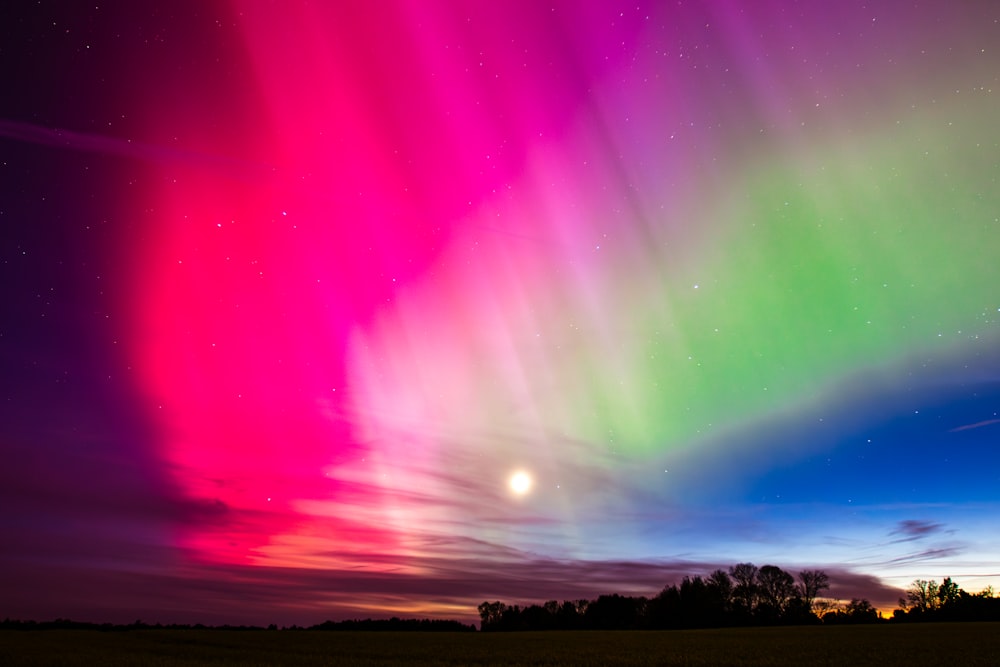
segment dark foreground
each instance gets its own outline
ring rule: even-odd
[[[1000,666],[1000,623],[959,623],[821,627],[747,628],[734,629],[648,632],[438,633],[175,630],[143,630],[124,632],[70,631],[0,631],[0,666],[46,665],[89,666],[143,665],[152,667],[182,665],[336,665],[359,667],[374,665],[683,665],[687,666],[874,665],[881,667],[925,665]]]

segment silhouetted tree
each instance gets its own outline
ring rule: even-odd
[[[909,604],[909,598],[928,594],[927,589],[934,590],[933,582],[915,582],[908,591],[908,600],[901,600],[901,608],[894,615],[894,619],[902,621],[996,621],[1000,620],[1000,599],[994,597],[991,587],[977,594],[971,594],[963,590],[948,577],[938,586],[933,601],[924,606],[914,603]],[[909,605],[909,610],[904,609]]]
[[[767,565],[759,568],[751,563],[739,563],[727,572],[719,569],[707,576],[685,577],[680,585],[667,586],[653,598],[603,595],[595,600],[554,601],[522,607],[487,601],[478,606],[483,630],[492,631],[563,629],[621,629],[703,627],[760,623],[790,623],[817,622],[805,599],[827,588],[830,580],[823,572],[799,573],[799,584],[786,572],[777,566]],[[893,617],[895,621],[964,620],[1000,621],[1000,601],[989,588],[978,594],[968,594],[948,577],[940,586],[934,581],[914,580]],[[327,622],[314,629],[362,629],[443,630],[468,628],[451,621],[393,619],[386,620]],[[877,621],[880,617],[867,599],[855,598],[841,611],[829,611],[821,617],[824,623],[852,623]],[[35,628],[35,624],[8,620],[0,623],[0,628]],[[812,609],[831,610],[835,602],[813,597]],[[154,627],[139,621],[122,629]],[[70,622],[57,620],[52,627]],[[41,629],[49,624],[36,624]]]
[[[818,570],[805,570],[799,572],[799,585],[798,590],[803,602],[810,612],[813,610],[813,605],[820,592],[829,589],[829,577],[824,571]]]
[[[852,623],[872,623],[878,621],[878,611],[871,605],[870,601],[864,598],[854,598],[846,606],[846,614]]]
[[[734,587],[731,579],[725,570],[717,569],[710,574],[706,581],[707,593],[711,607],[712,621],[712,626],[720,626],[729,624],[729,619],[732,609],[733,591]]]
[[[560,606],[556,614],[556,627],[560,629],[569,630],[580,628],[580,620],[582,617],[578,610],[578,604],[572,601],[566,600]]]
[[[753,563],[740,563],[730,567],[729,574],[734,582],[733,597],[735,609],[738,615],[748,617],[752,615],[758,599],[758,584],[757,580],[758,568]]]
[[[904,604],[909,606],[911,610],[915,610],[918,613],[924,613],[937,608],[939,602],[938,597],[939,586],[935,580],[928,581],[919,579],[913,581],[906,592],[906,600]]]
[[[821,618],[824,618],[826,614],[837,611],[839,607],[839,603],[835,600],[826,598],[818,598],[813,601],[813,612]]]
[[[830,612],[824,615],[822,619],[825,624],[862,624],[879,622],[880,618],[876,609],[871,605],[870,601],[864,598],[853,598],[844,609]]]
[[[805,602],[800,595],[797,593],[788,600],[780,621],[785,624],[815,624],[821,622],[819,618]]]
[[[992,587],[988,587],[979,593],[975,594],[970,594],[960,589],[958,599],[946,608],[949,618],[955,620],[967,620],[1000,621],[1000,598],[994,597]]]
[[[937,593],[938,602],[939,606],[944,607],[952,605],[958,601],[961,590],[955,582],[950,577],[946,577],[938,588]]]
[[[691,628],[712,626],[712,601],[708,589],[704,581],[699,575],[693,578],[685,577],[679,589],[680,599],[680,616],[681,626]]]
[[[775,622],[783,616],[791,600],[796,593],[794,578],[788,573],[777,566],[765,565],[758,570],[757,577],[759,596],[757,614],[760,620],[771,623]]]
[[[603,595],[588,605],[585,614],[585,623],[588,628],[609,630],[628,629],[637,629],[642,627],[648,600],[644,597],[628,597],[615,594],[610,595]]]
[[[499,627],[504,630],[513,631],[528,629],[522,624],[522,610],[520,606],[516,605],[508,606],[502,612],[499,623]]]
[[[708,576],[707,583],[723,606],[728,609],[732,601],[734,587],[733,582],[729,575],[725,570],[717,569]]]
[[[646,622],[647,627],[655,629],[677,628],[682,626],[682,611],[679,588],[675,585],[665,586],[647,605]]]
[[[484,601],[477,608],[479,612],[481,620],[480,629],[484,631],[498,629],[499,624],[503,615],[507,608],[505,604],[499,601],[493,602]]]
[[[528,630],[549,630],[554,628],[555,624],[555,617],[550,613],[546,607],[538,605],[531,605],[522,609],[519,619],[519,629]]]

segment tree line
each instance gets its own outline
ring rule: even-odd
[[[686,576],[680,584],[668,585],[651,599],[644,596],[603,595],[593,600],[585,599],[548,602],[523,606],[486,601],[478,606],[482,631],[555,630],[589,630],[701,628],[738,626],[861,623],[885,621],[868,599],[858,597],[845,604],[820,596],[830,588],[830,577],[823,570],[802,570],[797,577],[774,565],[757,566],[752,563],[739,563],[726,570],[718,569],[706,576]],[[1000,620],[1000,599],[993,596],[991,588],[979,594],[966,594],[949,578],[939,586],[934,582],[915,581],[891,619],[897,621],[930,620]]]
[[[280,629],[275,623],[265,627],[257,625],[234,625],[174,624],[146,623],[140,620],[127,624],[98,623],[77,621],[59,618],[52,621],[14,620],[8,618],[0,622],[0,630],[42,631],[47,630],[86,630],[112,632],[143,630],[211,630],[234,631],[276,631]],[[441,632],[476,632],[475,624],[465,624],[456,620],[438,619],[405,619],[393,617],[386,619],[354,619],[338,621],[329,620],[316,625],[305,627],[294,625],[281,627],[280,631],[338,631]]]
[[[1000,621],[1000,600],[989,587],[978,593],[965,592],[949,576],[940,584],[933,580],[914,580],[891,617],[884,619],[868,599],[856,598],[845,604],[821,595],[830,588],[830,578],[823,570],[802,570],[794,577],[777,566],[739,563],[726,570],[718,569],[706,576],[685,576],[680,584],[668,585],[652,598],[609,594],[597,598],[548,602],[523,606],[486,601],[478,606],[482,631],[696,628],[771,625],[941,621]],[[174,630],[279,630],[278,626],[151,624],[138,620],[130,624],[91,623],[61,619],[40,622],[7,619],[0,621],[0,630],[52,630],[61,629],[115,631],[159,629]],[[307,627],[292,626],[279,629],[298,631],[476,631],[475,625],[441,619],[403,619],[397,618],[330,621]]]
[[[995,596],[992,587],[988,587],[978,593],[969,593],[960,588],[951,578],[947,576],[940,585],[934,580],[915,580],[906,591],[906,596],[899,599],[899,608],[893,613],[893,621],[1000,621],[1000,597]]]

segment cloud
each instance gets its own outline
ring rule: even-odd
[[[43,619],[62,617],[94,621],[128,622],[138,617],[148,622],[279,624],[314,624],[324,620],[405,614],[409,616],[455,618],[469,622],[477,621],[476,605],[486,599],[498,599],[513,603],[543,602],[547,599],[581,599],[614,592],[654,596],[668,581],[690,571],[691,564],[627,562],[581,562],[526,558],[501,562],[478,558],[418,558],[406,565],[420,570],[420,575],[343,567],[332,570],[224,565],[188,561],[176,551],[168,564],[161,559],[159,568],[141,572],[76,563],[53,566],[43,561],[6,561],[0,571],[0,583],[5,591],[5,613],[12,617]]]
[[[1000,419],[991,419],[974,423],[962,425],[952,429],[948,432],[957,432],[980,428],[996,424],[1000,424]]]
[[[836,567],[822,568],[830,577],[831,587],[821,596],[838,600],[867,599],[877,608],[883,610],[895,607],[899,599],[905,593],[902,589],[889,585],[872,575],[859,573]]]
[[[908,541],[916,539],[920,539],[934,533],[942,531],[944,527],[943,524],[928,521],[914,520],[903,520],[898,523],[898,527],[889,534],[892,535],[905,535],[903,539],[896,541]]]
[[[964,547],[956,545],[954,546],[946,546],[931,548],[908,554],[903,555],[883,562],[879,565],[886,566],[890,566],[935,560],[949,557],[957,555],[964,551]]]
[[[340,566],[328,569],[239,565],[203,562],[190,552],[176,548],[149,549],[146,554],[131,550],[132,566],[84,559],[55,563],[41,559],[0,557],[0,584],[5,592],[5,613],[13,618],[47,619],[60,617],[99,622],[130,622],[138,618],[150,622],[310,625],[327,620],[392,616],[452,618],[471,623],[478,620],[476,605],[485,600],[500,600],[510,604],[533,604],[550,600],[592,599],[607,593],[651,596],[688,575],[706,575],[718,568],[726,569],[733,564],[693,560],[607,561],[543,558],[478,539],[438,537],[438,553],[463,554],[459,556],[414,556],[403,559],[389,554],[359,554],[352,560],[338,553]],[[873,577],[842,568],[818,566],[831,576],[829,596],[839,599],[866,598],[882,609],[893,606],[903,592]],[[817,566],[787,567],[790,574]]]

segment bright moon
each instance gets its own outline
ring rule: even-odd
[[[516,472],[510,479],[509,484],[512,491],[518,495],[524,495],[529,491],[532,485],[532,481],[529,475],[524,472]]]

